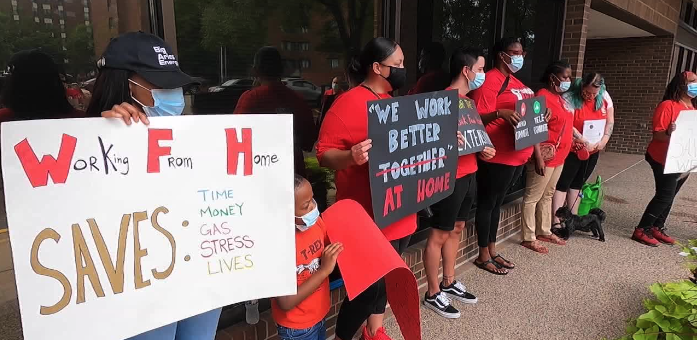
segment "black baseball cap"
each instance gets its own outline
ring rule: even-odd
[[[96,62],[99,68],[108,68],[128,70],[137,74],[159,88],[172,89],[185,86],[197,82],[179,69],[179,63],[170,46],[163,40],[157,36],[140,31],[126,33],[112,38],[101,58]]]

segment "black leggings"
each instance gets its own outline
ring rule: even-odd
[[[647,154],[644,157],[651,167],[653,172],[656,190],[654,196],[649,203],[639,223],[638,228],[649,229],[656,226],[660,229],[664,229],[666,220],[672,207],[674,198],[689,176],[681,178],[681,174],[664,174],[664,166],[656,161]]]
[[[361,326],[368,318],[371,314],[383,314],[385,311],[387,300],[386,286],[384,278],[382,278],[350,301],[347,296],[342,303],[338,315],[335,333],[338,338],[342,340],[351,340]],[[407,248],[411,235],[390,242],[393,247],[400,256]]]
[[[508,190],[522,174],[523,170],[523,166],[515,166],[479,161],[476,178],[477,182],[477,201],[475,222],[478,239],[478,246],[482,248],[487,246],[491,243],[495,243],[500,219],[500,214],[501,206]]]
[[[599,152],[590,155],[589,160],[581,161],[574,152],[570,152],[567,158],[566,158],[562,172],[556,186],[556,191],[566,192],[570,189],[581,190],[581,189],[593,172],[597,163],[599,156]]]

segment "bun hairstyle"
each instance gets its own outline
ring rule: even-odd
[[[560,73],[564,73],[564,71],[572,66],[566,61],[564,60],[558,60],[548,65],[545,70],[539,81],[544,84],[549,84],[550,78],[551,75],[555,75]]]
[[[376,37],[371,40],[364,46],[357,58],[351,58],[348,64],[347,68],[349,76],[356,75],[360,80],[357,84],[364,81],[369,70],[375,62],[381,62],[385,60],[389,57],[396,51],[398,44],[394,41],[388,38],[382,37]]]
[[[457,48],[453,53],[450,59],[449,66],[449,70],[450,76],[452,81],[458,78],[462,71],[463,67],[469,67],[471,70],[477,61],[479,57],[484,55],[480,49],[472,48]]]

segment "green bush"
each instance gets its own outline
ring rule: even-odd
[[[686,340],[697,339],[696,319],[697,289],[695,280],[696,260],[696,240],[691,240],[688,247],[682,247],[681,255],[686,257],[686,265],[694,276],[691,280],[685,280],[677,282],[663,283],[656,283],[650,286],[650,291],[654,294],[654,298],[645,300],[644,305],[648,311],[630,322],[626,330],[626,335],[619,340]]]

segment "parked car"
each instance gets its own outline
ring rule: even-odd
[[[227,88],[238,86],[252,86],[253,84],[253,79],[249,78],[234,78],[236,79],[231,79],[225,82],[218,86],[213,86],[209,88],[209,92],[219,92],[224,90]]]
[[[286,86],[300,94],[307,102],[318,103],[322,94],[321,88],[306,80],[299,78],[285,78],[281,80]]]

